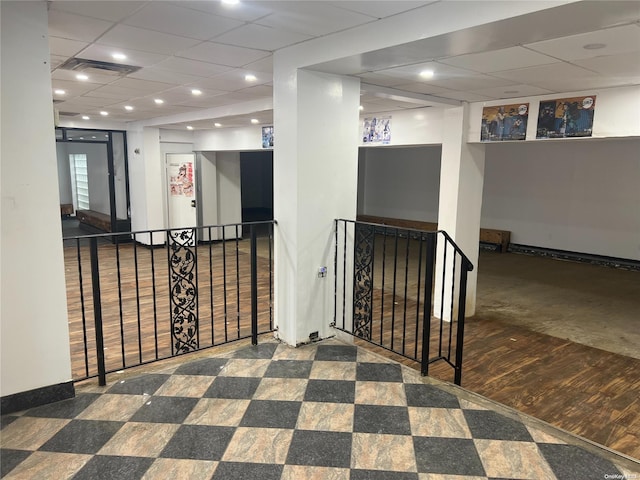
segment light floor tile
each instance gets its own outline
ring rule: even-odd
[[[420,384],[425,383],[425,377],[421,376],[420,372],[407,367],[402,367],[403,380],[404,384]]]
[[[351,468],[369,470],[401,471],[406,472],[417,472],[412,436],[385,435],[362,433],[353,433],[352,445]]]
[[[356,362],[315,361],[312,366],[309,378],[314,379],[337,380],[348,380],[353,381],[356,377]]]
[[[253,399],[276,400],[303,401],[308,381],[306,379],[292,378],[263,378],[254,394]]]
[[[406,397],[402,383],[394,382],[374,382],[360,381],[356,383],[355,402],[357,404],[384,405],[406,406]]]
[[[287,345],[281,344],[276,350],[272,358],[274,360],[313,360],[315,356],[316,352],[316,348],[311,346],[292,347]]]
[[[462,398],[458,398],[459,402],[461,408],[471,410],[487,410],[489,409],[477,403]]]
[[[534,480],[543,478],[551,480],[556,478],[548,464],[534,442],[524,442],[476,439],[474,442],[487,476],[491,477],[508,478],[529,479]]]
[[[462,438],[471,438],[471,434],[462,411],[458,409],[435,408],[419,407],[409,407],[409,416],[411,427],[411,433],[416,436],[435,437]]]
[[[262,377],[268,367],[270,360],[262,359],[230,359],[225,366],[220,372],[218,376],[243,377]]]
[[[369,352],[362,348],[358,348],[357,357],[357,362],[366,363],[395,363],[388,359],[373,353]]]
[[[2,430],[2,435],[0,435],[0,446],[4,448],[22,450],[36,450],[40,447],[62,429],[71,420],[65,419],[37,418],[38,417],[20,417]]]
[[[251,428],[239,427],[236,431],[225,452],[222,460],[233,462],[284,464],[294,430],[269,428]]]
[[[204,394],[215,378],[216,377],[205,376],[183,375],[173,375],[153,394],[156,396],[192,397],[199,398]]]
[[[303,430],[315,430],[345,432],[350,432],[353,430],[354,404],[319,402],[304,402],[301,407],[298,417],[296,428]]]
[[[318,467],[308,466],[286,465],[283,470],[281,480],[349,480],[350,470],[346,468]]]
[[[197,404],[183,423],[197,425],[222,426],[238,426],[251,400],[208,398],[202,398]]]
[[[219,462],[212,461],[158,458],[150,467],[142,478],[142,480],[164,480],[168,479],[177,480],[207,480],[211,478]]]
[[[16,480],[49,479],[65,479],[70,478],[82,468],[92,457],[92,455],[46,452],[35,452],[21,463],[4,478]]]
[[[150,397],[141,395],[109,394],[104,394],[95,401],[80,414],[75,418],[86,420],[128,421],[135,413],[140,408],[147,402]]]
[[[421,480],[487,480],[487,477],[472,476],[450,475],[444,474],[424,473],[420,473],[418,478]]]
[[[101,455],[112,455],[146,457],[157,457],[178,429],[178,424],[163,424],[143,422],[129,422],[122,427],[102,448],[98,453]]]
[[[565,442],[554,436],[534,427],[526,426],[526,427],[534,441],[542,443],[565,444]]]

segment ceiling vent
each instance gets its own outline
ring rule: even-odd
[[[105,74],[114,74],[120,76],[125,76],[137,71],[142,67],[129,65],[86,59],[79,58],[75,58],[71,58],[58,67],[59,69],[87,72],[96,71],[96,73]]]

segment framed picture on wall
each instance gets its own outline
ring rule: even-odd
[[[274,131],[273,126],[262,126],[262,148],[273,148],[274,144]]]
[[[380,144],[389,144],[391,140],[391,116],[387,116],[383,117],[369,117],[364,119],[363,126],[362,141],[363,143]]]
[[[496,141],[521,140],[525,140],[528,119],[529,105],[528,103],[501,105],[484,107],[483,110],[481,130],[481,141],[491,142]]]
[[[596,95],[575,97],[552,100],[541,101],[539,110],[536,139],[550,138],[587,137],[592,136],[592,132]]]

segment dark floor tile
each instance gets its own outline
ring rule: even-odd
[[[55,418],[61,418],[70,419],[74,418],[87,408],[92,403],[102,395],[98,394],[80,394],[73,398],[45,405],[31,409],[25,412],[25,416]]]
[[[19,418],[21,418],[17,416],[6,415],[1,417],[0,418],[0,430],[5,428],[5,427],[13,422]]]
[[[515,441],[533,441],[532,437],[525,426],[521,423],[515,420],[506,417],[494,411],[476,410],[465,410],[464,415],[473,438]]]
[[[358,363],[356,370],[356,381],[363,381],[388,382],[402,382],[403,378],[401,368],[399,364],[373,363]]]
[[[227,359],[219,358],[209,358],[197,361],[196,361],[181,365],[175,372],[175,374],[186,375],[216,376],[227,363]]]
[[[227,462],[220,462],[215,471],[212,480],[248,480],[252,479],[269,480],[280,480],[282,473],[283,465],[245,463]]]
[[[239,426],[248,427],[280,428],[291,429],[295,428],[299,411],[301,406],[301,402],[284,401],[258,400],[254,400],[249,404]]]
[[[472,439],[428,437],[414,437],[413,439],[418,473],[435,473],[453,475],[485,476],[485,471]]]
[[[434,386],[421,384],[405,384],[405,390],[408,406],[440,408],[461,408],[457,397]]]
[[[135,422],[172,423],[181,424],[198,402],[199,398],[173,397],[154,397],[146,403],[133,415],[129,421]]]
[[[391,406],[365,405],[356,404],[354,415],[354,432],[402,435],[411,435],[411,429],[407,407]]]
[[[251,399],[262,379],[253,377],[217,377],[210,386],[203,396],[204,398],[250,399]]]
[[[82,469],[81,468],[72,480],[136,480],[141,478],[154,461],[154,458],[111,456],[94,456]]]
[[[229,427],[210,426],[200,425],[182,425],[167,444],[161,453],[159,457],[168,458],[191,459],[200,460],[220,460],[235,431],[235,428]]]
[[[165,374],[149,374],[143,376],[122,380],[119,381],[110,388],[107,393],[114,394],[151,395],[157,391],[158,389],[170,376]]]
[[[249,359],[271,359],[277,348],[279,344],[273,343],[264,343],[253,346],[249,346],[241,349],[235,352],[233,356],[234,358]]]
[[[286,464],[293,465],[302,465],[317,466],[349,468],[351,460],[351,448],[352,438],[350,433],[299,430],[294,431],[286,462]]]
[[[355,381],[332,380],[317,380],[311,379],[308,382],[304,397],[304,401],[340,403],[354,403],[355,397]]]
[[[558,479],[567,480],[572,480],[614,478],[623,478],[618,470],[612,463],[605,459],[590,453],[582,448],[573,445],[553,444],[538,444],[539,449],[550,466],[552,470]]]
[[[350,480],[418,480],[419,478],[418,473],[385,471],[367,470],[358,470],[352,469],[350,473]]]
[[[125,424],[122,422],[87,420],[72,420],[42,446],[38,450],[69,453],[94,454]]]
[[[353,346],[331,345],[318,345],[316,353],[315,360],[324,361],[351,361],[355,362],[357,358],[357,347]]]
[[[4,477],[23,461],[31,455],[31,451],[18,450],[6,449],[0,449],[0,477]]]
[[[313,361],[291,360],[277,360],[270,363],[265,373],[264,377],[279,378],[308,378],[313,364]]]

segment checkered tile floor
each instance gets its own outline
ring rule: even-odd
[[[2,417],[1,445],[2,477],[33,479],[159,479],[292,480],[321,479],[341,480],[528,479],[571,479],[640,478],[631,471],[588,449],[566,443],[544,429],[538,429],[461,396],[455,389],[420,377],[419,373],[357,347],[333,340],[295,349],[274,342],[245,347],[220,357],[212,356],[146,374],[119,379],[112,373],[108,387],[78,387],[77,398]]]

